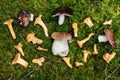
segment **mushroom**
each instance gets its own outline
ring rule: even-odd
[[[73,67],[70,62],[70,57],[62,57],[63,61],[66,63],[69,68],[73,68]]]
[[[98,54],[97,45],[98,44],[94,44],[94,50],[93,54]]]
[[[113,32],[111,32],[113,31],[109,29],[105,29],[104,32],[106,37],[111,45],[114,47],[116,46],[115,40],[115,36]]]
[[[12,65],[16,64],[17,63],[18,63],[25,67],[28,67],[28,62],[21,58],[20,53],[18,53],[14,56],[16,57],[12,60]]]
[[[4,22],[4,24],[8,26],[9,29],[13,39],[16,39],[16,36],[14,30],[12,26],[13,19],[10,19]]]
[[[38,50],[48,51],[48,49],[43,48],[39,46],[37,49]]]
[[[82,48],[84,43],[88,41],[94,34],[95,33],[91,33],[88,35],[89,36],[84,39],[80,41],[78,40],[77,39],[77,43],[80,48]]]
[[[61,57],[66,56],[67,56],[69,51],[68,40],[72,40],[72,37],[70,33],[62,32],[53,32],[51,35],[51,36],[54,40],[53,44],[52,45],[52,51],[54,55],[60,55]]]
[[[108,40],[106,36],[104,35],[99,35],[98,37],[98,41],[101,42],[107,42]]]
[[[59,7],[53,12],[52,17],[53,17],[59,16],[58,24],[61,25],[64,23],[65,16],[68,16],[69,17],[73,15],[73,13],[72,9],[71,9],[68,7]]]
[[[48,34],[48,30],[46,26],[42,20],[41,17],[43,16],[40,14],[35,20],[34,25],[38,24],[43,28],[45,36],[48,37],[49,35]]]
[[[111,63],[109,62],[115,57],[116,53],[117,52],[112,52],[111,54],[107,53],[104,53],[103,58],[107,63]]]
[[[40,44],[44,42],[42,40],[37,38],[36,36],[35,38],[35,34],[36,33],[32,32],[27,35],[26,39],[28,43],[33,42],[33,44],[37,44],[35,43]]]
[[[30,20],[33,21],[33,17],[34,17],[32,13],[31,15],[28,11],[24,10],[20,12],[18,16],[18,21],[22,28],[23,27],[27,27],[29,23]]]
[[[39,57],[41,58],[33,59],[32,62],[35,63],[36,63],[40,66],[44,65],[42,64],[45,60],[45,58],[43,57]]]
[[[106,21],[102,24],[104,25],[112,25],[112,19],[108,21]]]
[[[91,55],[91,52],[87,50],[86,50],[81,51],[83,52],[83,58],[84,56],[83,60],[84,58],[84,62],[87,62],[87,58],[90,53]]]
[[[93,25],[93,23],[90,17],[88,17],[84,19],[84,23],[87,25],[89,26],[87,27],[92,27]]]
[[[72,26],[72,27],[74,30],[74,37],[75,37],[79,36],[77,35],[78,29],[77,25],[79,25],[77,23],[73,23]]]
[[[75,64],[76,68],[77,67],[85,65],[81,62],[76,61]]]
[[[20,55],[24,56],[24,53],[22,48],[22,44],[20,42],[17,46],[13,46],[22,54]]]

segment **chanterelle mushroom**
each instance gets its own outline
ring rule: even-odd
[[[88,17],[84,19],[84,23],[87,25],[89,26],[87,27],[92,27],[93,25],[93,23],[90,17]]]
[[[83,52],[83,58],[84,56],[83,60],[84,58],[84,62],[87,62],[87,58],[90,53],[91,55],[91,52],[86,50],[81,51]]]
[[[76,61],[75,64],[76,68],[77,67],[85,65],[81,62]]]
[[[94,44],[94,50],[93,54],[98,54],[97,45],[98,44]]]
[[[21,54],[22,55],[24,56],[24,53],[22,48],[22,44],[20,43],[16,46],[14,46]]]
[[[72,40],[72,37],[70,33],[62,32],[53,32],[51,35],[51,36],[54,40],[52,47],[52,51],[54,55],[67,56],[69,51],[68,40]]]
[[[75,37],[79,36],[77,35],[78,29],[77,25],[79,25],[77,23],[73,23],[72,26],[72,27],[74,30],[74,37]]]
[[[18,16],[18,21],[22,28],[23,27],[27,27],[29,23],[30,20],[33,20],[33,14],[30,14],[28,11],[24,10],[20,12]]]
[[[45,58],[43,57],[39,57],[41,58],[33,59],[32,62],[35,63],[36,63],[40,66],[42,66],[42,64],[45,60]]]
[[[104,25],[112,25],[112,19],[108,21],[106,21],[102,24]]]
[[[117,54],[114,52],[110,53],[112,54],[106,53],[104,53],[103,58],[108,64],[115,56]]]
[[[71,9],[68,7],[60,7],[58,8],[53,12],[52,17],[59,16],[58,24],[61,25],[64,23],[65,16],[71,17],[69,16],[73,15],[73,13],[72,9]]]
[[[16,36],[14,30],[12,26],[13,19],[10,19],[4,22],[4,24],[8,26],[9,29],[13,39],[16,39]]]
[[[17,53],[15,57],[12,61],[12,65],[16,64],[17,63],[18,63],[25,67],[28,67],[28,62],[21,58],[20,53]]]
[[[91,33],[88,35],[89,36],[84,39],[80,41],[78,40],[77,39],[77,43],[80,48],[82,48],[84,43],[88,41],[94,34],[95,33]]]
[[[106,37],[111,45],[114,47],[116,46],[115,40],[115,36],[113,32],[111,32],[113,31],[109,29],[105,29],[104,32]]]
[[[26,38],[26,39],[28,43],[33,42],[33,44],[37,44],[35,43],[40,44],[44,42],[40,39],[39,39],[36,37],[35,36],[34,32],[32,32],[28,34]]]
[[[70,62],[70,57],[62,57],[62,58],[69,68],[73,68],[71,63]]]
[[[35,20],[34,25],[39,24],[43,29],[46,37],[50,36],[48,34],[48,30],[46,26],[42,20],[42,18],[41,20],[42,15],[39,15]]]

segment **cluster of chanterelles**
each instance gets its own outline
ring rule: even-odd
[[[52,51],[54,55],[60,55],[62,58],[71,69],[72,67],[72,65],[70,63],[70,57],[64,57],[67,56],[69,51],[68,40],[72,41],[72,37],[70,33],[62,32],[53,32],[51,36],[54,40],[52,47]],[[65,16],[71,17],[69,16],[73,15],[73,10],[68,7],[60,7],[58,8],[53,12],[52,17],[59,16],[58,24],[61,25],[64,23]],[[19,24],[23,27],[27,27],[29,23],[29,21],[33,21],[34,17],[34,15],[29,12],[25,10],[24,10],[20,12],[18,16],[18,20]],[[106,29],[104,30],[105,36],[103,35],[99,35],[98,38],[99,42],[105,42],[109,41],[109,42],[113,47],[116,46],[115,42],[115,38],[113,33],[112,30],[108,29]],[[12,64],[18,63],[24,66],[25,67],[29,66],[28,65],[28,61],[27,63],[24,59],[21,58],[20,54],[23,56],[24,56],[24,53],[22,49],[22,44],[20,43],[16,46],[15,47],[20,53],[16,54],[15,58],[12,62]],[[32,32],[28,34],[26,38],[27,42],[30,43],[28,42],[33,42],[33,44],[41,44],[43,42],[42,40],[37,38],[33,32]],[[45,36],[47,37],[49,36],[48,34],[48,30],[46,26],[42,20],[42,18],[41,20],[42,15],[39,15],[35,20],[34,25],[38,24],[43,28]],[[12,26],[13,19],[11,19],[4,22],[4,24],[8,25],[8,27],[10,31],[13,38],[14,39],[16,39],[16,36]],[[81,41],[77,40],[77,43],[80,48],[82,48],[84,43],[85,43],[95,34],[93,33],[92,33],[88,35],[89,36],[82,40]],[[114,51],[112,54],[105,53],[103,56],[103,59],[106,60],[107,63],[109,63],[113,58],[116,54]],[[94,25],[90,17],[88,17],[84,19],[84,23],[88,26],[91,27]],[[42,58],[34,59],[32,61],[33,63],[37,63],[41,66],[45,59],[43,58],[45,57],[40,57]],[[82,61],[87,62],[87,58],[90,53],[91,55],[91,52],[87,50],[84,50],[82,51],[84,55],[83,59],[85,59]],[[72,27],[74,30],[74,37],[78,37],[77,33],[78,31],[77,23],[73,23],[72,26]],[[112,24],[112,20],[108,20],[110,21],[106,21],[102,24],[105,25],[110,25]],[[94,43],[94,50],[93,54],[98,54],[97,47],[96,43],[95,45]],[[77,60],[75,63],[76,67],[81,66],[79,65],[83,65],[83,63],[79,63]],[[47,49],[45,49],[39,46],[39,47],[36,49],[41,50],[47,51]]]

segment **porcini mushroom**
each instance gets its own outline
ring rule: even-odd
[[[48,51],[48,49],[43,48],[39,46],[37,49],[38,50]]]
[[[20,12],[18,16],[18,21],[22,28],[23,27],[27,27],[29,23],[29,22],[31,19],[32,17],[33,19],[33,15],[31,15],[28,11],[24,10]]]
[[[66,63],[69,68],[73,68],[72,64],[70,62],[70,57],[62,57],[63,61]]]
[[[88,18],[85,18],[83,22],[87,25],[89,26],[87,27],[92,27],[93,25],[93,23],[90,17],[86,17]]]
[[[90,53],[91,55],[91,52],[87,50],[83,50],[82,53],[83,51],[83,58],[84,60],[82,61],[87,62],[87,58]]]
[[[20,55],[24,56],[24,53],[22,48],[22,44],[20,42],[17,46],[13,46],[22,54]]]
[[[115,57],[116,53],[117,52],[112,52],[111,54],[107,53],[104,53],[103,58],[107,63],[111,63],[109,62]]]
[[[106,21],[102,24],[105,25],[112,25],[112,19],[108,20],[110,21]]]
[[[77,40],[77,43],[80,48],[82,48],[84,43],[86,43],[94,34],[95,33],[91,33],[88,35],[89,36],[82,40],[81,41]]]
[[[41,17],[43,16],[40,14],[35,20],[34,25],[38,24],[43,28],[45,36],[48,37],[49,35],[48,34],[48,30],[46,26],[42,20]]]
[[[41,58],[33,59],[32,62],[35,63],[36,63],[40,66],[44,65],[42,64],[45,60],[45,58],[43,57],[39,57]]]
[[[27,35],[26,39],[28,43],[33,42],[33,44],[37,44],[35,43],[40,44],[44,42],[42,40],[37,38],[36,36],[35,38],[35,34],[36,33],[32,32]]]
[[[16,64],[17,63],[18,63],[25,67],[28,67],[28,62],[21,58],[20,53],[17,53],[15,57],[12,61],[12,65]]]
[[[77,25],[79,25],[77,23],[73,23],[72,26],[72,27],[74,30],[74,37],[75,37],[79,36],[77,35],[78,29]]]
[[[53,12],[52,17],[60,16],[59,17],[58,24],[61,25],[64,23],[65,17],[66,16],[70,17],[71,15],[72,17],[73,13],[72,9],[71,9],[68,7],[59,7]]]
[[[16,36],[14,30],[12,26],[13,19],[10,19],[4,22],[4,24],[8,26],[9,29],[13,39],[16,39]]]
[[[116,46],[115,40],[115,36],[112,30],[108,29],[105,29],[104,32],[106,37],[111,45],[114,47]]]
[[[75,64],[76,68],[77,67],[85,65],[81,62],[76,61]]]
[[[94,50],[93,54],[98,54],[97,45],[98,44],[94,44]]]
[[[69,51],[68,40],[72,40],[72,37],[70,33],[62,32],[53,32],[51,35],[51,36],[54,40],[53,44],[52,45],[52,51],[54,55],[60,55],[62,57],[63,56],[67,56]]]

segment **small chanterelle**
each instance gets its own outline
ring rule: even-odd
[[[54,40],[52,47],[52,51],[54,55],[58,55],[62,57],[65,56],[67,56],[69,52],[69,49],[68,40],[72,40],[72,37],[70,33],[62,32],[53,32],[51,35],[51,36]]]

